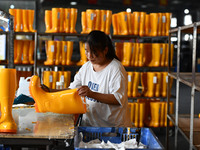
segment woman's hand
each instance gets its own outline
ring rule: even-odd
[[[79,95],[82,96],[83,96],[86,97],[84,96],[91,97],[92,93],[92,91],[87,87],[89,86],[80,86],[82,87],[78,88],[78,90],[77,90]]]

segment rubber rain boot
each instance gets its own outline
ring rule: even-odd
[[[13,16],[14,24],[14,28],[13,26],[14,29],[12,30],[16,31],[16,9],[9,9],[9,14]]]
[[[157,36],[158,34],[157,35],[158,23],[158,14],[156,13],[150,13],[150,22],[151,20],[150,25],[150,36]]]
[[[145,32],[145,36],[149,36],[150,32],[150,15],[148,14],[146,14],[145,19],[145,23],[144,28]]]
[[[61,51],[62,49],[62,54],[61,63],[62,65],[66,65],[66,61],[67,49],[67,41],[62,41],[62,47]]]
[[[47,86],[48,88],[52,88],[53,76],[52,71],[43,71],[43,84]]]
[[[162,20],[161,24],[162,28],[161,26],[162,30],[161,32],[162,36],[165,36],[166,34],[166,13],[162,13]]]
[[[145,117],[144,119],[145,113],[145,103],[138,103],[139,107],[139,127],[144,127],[144,121]]]
[[[139,47],[140,43],[135,43],[135,51],[134,49],[133,54],[135,57],[134,66],[137,67],[139,66]]]
[[[64,74],[64,88],[68,88],[70,84],[71,78],[71,71],[65,71]]]
[[[123,51],[123,55],[122,64],[127,67],[130,66],[131,58],[132,47],[132,43],[130,42],[124,42]]]
[[[132,93],[133,83],[133,72],[127,72],[128,78],[128,92],[127,93],[128,97],[132,97]]]
[[[64,30],[66,33],[70,33],[70,27],[71,13],[71,9],[69,8],[65,8],[64,11],[65,11],[65,15],[63,16],[65,16],[64,23]]]
[[[89,33],[93,30],[94,30],[95,25],[94,27],[94,25],[95,21],[94,23],[95,10],[91,9],[87,9],[86,12],[87,20],[86,18],[87,22],[87,33]]]
[[[139,105],[136,101],[136,103],[134,103],[134,107],[135,109],[134,108],[135,112],[134,115],[135,113],[134,118],[134,125],[135,127],[139,127]]]
[[[78,10],[74,8],[71,8],[71,12],[70,23],[70,33],[77,33],[75,28],[77,19],[77,12]]]
[[[144,36],[145,34],[145,21],[146,13],[144,12],[140,12],[140,16],[139,29],[139,36]]]
[[[23,19],[22,17],[23,32],[29,32],[29,28],[28,24],[29,14],[28,10],[23,9],[22,11],[22,15]]]
[[[144,47],[144,43],[139,43],[139,48],[138,53],[139,51],[138,62],[138,66],[141,67],[144,65],[144,60],[143,62],[144,56],[144,49],[145,51]]]
[[[60,19],[59,22],[60,20],[59,25],[59,31],[60,33],[64,33],[64,16],[65,18],[64,14],[65,16],[65,12],[64,8],[59,8],[60,15]]]
[[[23,51],[22,49],[23,53],[23,57],[22,64],[29,64],[29,56],[28,58],[29,49],[30,41],[28,40],[24,40],[23,43]]]
[[[78,66],[82,66],[83,64],[87,62],[87,58],[85,52],[85,43],[83,42],[79,42],[80,52],[80,61],[78,62],[77,63]]]
[[[113,14],[112,17],[112,21],[113,31],[113,35],[119,35],[118,30],[118,19],[117,21],[118,17],[117,19],[117,14]]]
[[[120,42],[115,42],[115,52],[120,61],[124,60],[123,59],[123,49],[124,43]]]
[[[158,23],[157,36],[162,36],[162,13],[157,13],[158,15]]]
[[[161,54],[160,59],[160,66],[163,67],[165,66],[165,59],[167,54],[166,51],[167,46],[165,46],[169,44],[164,43],[160,43],[160,56]]]
[[[134,72],[133,74],[132,87],[132,97],[136,97],[139,96],[138,88],[140,79],[140,73],[138,72]]]
[[[46,31],[44,31],[48,33],[51,29],[52,27],[52,11],[50,10],[45,10],[45,23]]]
[[[160,120],[159,122],[160,114],[160,102],[150,102],[150,106],[151,116],[151,120],[149,126],[152,127],[159,127],[159,124]]]
[[[165,117],[165,108],[166,102],[160,102],[160,121],[159,125],[160,123],[159,127],[164,127]]]
[[[50,92],[52,93],[46,92],[41,88],[40,79],[38,76],[34,75],[31,79],[29,89],[31,95],[35,101],[36,102],[35,106],[37,106],[35,108],[37,112],[50,112],[64,114],[81,114],[86,112],[86,107],[85,100],[82,101],[82,99],[78,94],[78,93],[77,89],[65,90],[57,92]]]
[[[101,23],[100,27],[100,31],[105,32],[106,22],[106,10],[100,10],[101,16],[101,17],[100,21],[101,19],[100,23]]]
[[[139,35],[139,29],[140,17],[139,19],[140,15],[140,12],[133,12],[133,20],[132,18],[133,26],[133,35]]]
[[[161,48],[161,43],[152,43],[152,59],[150,63],[149,64],[150,67],[159,67],[160,65],[161,54],[163,50],[162,46]]]
[[[34,64],[33,55],[34,55],[35,45],[35,41],[31,40],[29,46],[29,54],[28,52],[29,56],[29,62],[30,64]]]
[[[52,89],[56,89],[56,83],[58,80],[58,72],[54,71],[52,71],[52,75],[53,79],[52,84]]]
[[[55,41],[47,41],[46,51],[47,57],[47,59],[44,63],[44,65],[54,65],[55,54],[56,52],[56,48],[55,43],[56,45]]]
[[[22,28],[22,9],[16,9],[16,32],[20,32],[23,31]]]
[[[95,17],[96,15],[95,20],[95,30],[100,30],[101,28],[101,11],[98,9],[96,9],[95,12]]]
[[[128,35],[132,35],[133,34],[132,23],[132,15],[131,17],[132,13],[130,12],[126,12],[127,18],[127,25],[128,31]]]
[[[86,34],[87,32],[87,20],[86,13],[87,12],[83,11],[81,13],[81,21],[82,29],[81,34]]]
[[[29,26],[29,31],[31,32],[35,32],[37,31],[33,29],[34,15],[34,10],[28,10],[29,14],[28,16],[29,16],[28,22]]]
[[[172,114],[174,114],[174,103],[173,102],[169,102],[169,112],[170,116]],[[164,125],[166,128],[167,124],[167,103],[165,103],[165,120]],[[169,122],[169,126],[173,126],[173,124],[170,120]]]
[[[152,44],[150,43],[143,43],[143,59],[142,57],[143,62],[143,66],[149,66],[150,63],[152,59]]]
[[[172,14],[170,13],[166,13],[166,31],[165,36],[169,36],[170,25],[171,23],[171,18]]]
[[[127,16],[126,12],[121,12],[119,13],[121,25],[121,35],[128,35],[128,27]]]
[[[73,51],[73,42],[71,41],[67,41],[67,50],[66,61],[66,65],[72,65],[73,64],[71,60],[72,55]]]
[[[16,82],[17,84],[16,77],[16,69],[1,68],[0,71],[0,83],[1,88],[0,93],[0,100],[1,106],[0,104],[1,111],[0,128],[0,132],[12,133],[16,133],[17,131],[17,126],[13,118],[12,113],[12,105],[14,101],[16,89]]]
[[[132,43],[132,48],[131,57],[131,61],[130,66],[135,66],[135,61],[136,55],[135,57],[136,49],[136,43]]]
[[[147,90],[145,94],[144,92],[144,96],[149,97],[154,97],[155,95],[155,85],[157,82],[157,78],[154,72],[147,72],[147,88],[146,86]]]
[[[15,64],[21,64],[22,60],[21,61],[22,54],[23,50],[22,52],[23,46],[23,41],[21,40],[17,40],[17,44],[16,53],[17,51],[16,59],[14,61]]]
[[[112,20],[111,22],[112,18],[112,11],[108,10],[106,12],[106,19],[105,28],[105,32],[108,36],[110,33],[110,28],[111,24]]]
[[[59,8],[52,8],[52,26],[51,30],[45,32],[48,33],[57,33],[59,31],[58,28],[59,21],[60,17],[59,12]]]
[[[62,42],[60,41],[55,41],[56,47],[56,54],[55,61],[55,65],[60,65],[61,63],[61,59],[62,51],[61,47],[62,49]]]
[[[133,121],[134,117],[134,104],[132,103],[128,103],[128,106],[130,110],[130,118],[132,125],[134,121],[134,119]]]
[[[161,75],[162,73],[162,78],[161,91],[161,96],[163,97],[167,97],[167,91],[168,77],[168,72],[162,72]]]
[[[147,89],[148,91],[147,87],[148,83],[147,82],[147,72],[141,72],[141,78],[142,92],[142,96],[146,96],[147,94]]]
[[[161,76],[161,72],[155,72],[155,74],[154,79],[156,75],[156,77],[157,81],[153,81],[157,83],[153,83],[155,84],[155,92],[154,90],[155,97],[160,97],[161,93],[161,82],[162,84]]]

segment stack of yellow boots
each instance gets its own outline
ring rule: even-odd
[[[83,42],[79,42],[80,50],[80,60],[77,64],[78,66],[82,66],[83,64],[87,62],[87,58],[85,52],[85,43]]]
[[[35,32],[37,31],[33,29],[34,15],[34,10],[17,9],[16,9],[9,9],[9,13],[14,16],[14,31],[19,32]]]
[[[46,33],[59,33],[57,32],[64,33],[62,32],[69,33],[76,33],[76,29],[75,29],[77,18],[77,12],[78,10],[74,8],[52,8],[52,10],[45,10],[45,19]]]
[[[109,35],[110,33],[110,29],[112,17],[112,11],[108,10],[101,10],[95,9],[97,10],[91,9],[87,9],[87,10],[82,12],[81,15],[82,32],[81,33],[83,34],[87,34],[91,32],[93,30],[99,30],[103,32],[104,32]]]

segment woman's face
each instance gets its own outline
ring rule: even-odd
[[[105,63],[105,61],[107,60],[106,56],[107,50],[106,48],[103,52],[97,51],[96,55],[91,52],[90,48],[88,43],[85,43],[85,53],[87,58],[92,64],[96,64],[100,65],[104,63]]]

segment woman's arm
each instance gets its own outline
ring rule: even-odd
[[[82,87],[78,88],[79,95],[82,96],[86,96],[90,98],[92,98],[98,101],[103,103],[116,105],[120,105],[119,102],[118,102],[113,94],[104,94],[96,92],[91,91],[88,87],[89,86],[80,86]]]

